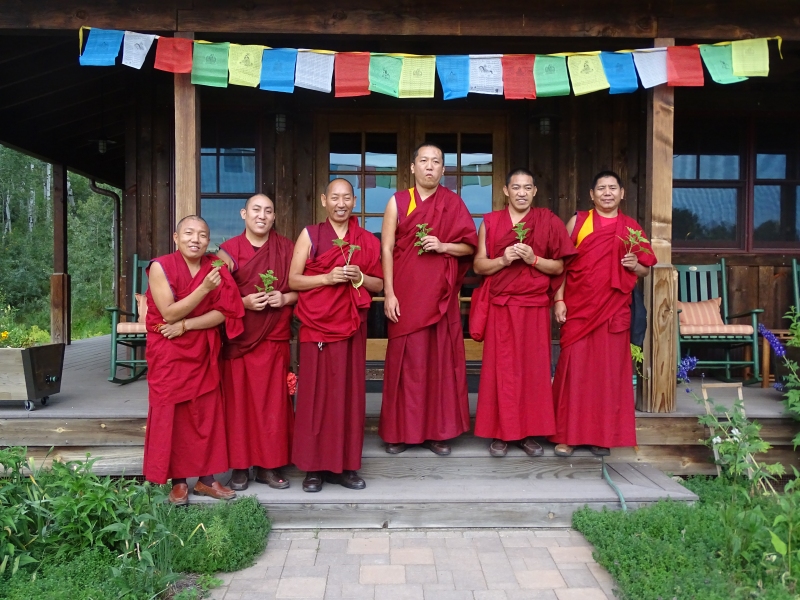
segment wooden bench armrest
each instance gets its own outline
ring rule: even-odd
[[[134,316],[134,313],[130,312],[127,311],[119,307],[105,307],[105,310],[109,312],[115,312],[123,315],[130,316]]]
[[[765,312],[764,309],[752,309],[747,311],[728,316],[728,320],[732,319],[737,318],[745,317]]]

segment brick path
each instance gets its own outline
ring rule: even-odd
[[[394,531],[356,530],[284,531],[271,533],[267,549],[254,566],[239,572],[219,575],[225,585],[214,590],[212,598],[220,600],[315,599],[425,600],[503,600],[536,599],[563,600],[604,600],[613,598],[613,581],[609,574],[593,560],[591,546],[579,532],[568,530],[402,530]]]

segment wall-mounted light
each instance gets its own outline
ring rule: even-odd
[[[107,140],[104,139],[100,139],[97,141],[98,145],[98,153],[102,155],[106,154],[107,150],[108,144]]]
[[[541,135],[549,135],[551,132],[551,122],[549,117],[540,117],[539,122],[539,131]]]
[[[275,128],[277,133],[282,133],[286,131],[286,115],[280,113],[275,115]]]

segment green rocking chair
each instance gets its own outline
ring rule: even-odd
[[[147,362],[143,355],[146,343],[146,301],[144,297],[148,284],[146,269],[150,265],[150,260],[140,260],[137,253],[133,255],[133,281],[131,299],[131,305],[133,312],[129,312],[120,307],[106,307],[112,316],[110,374],[108,381],[120,384],[125,384],[135,381],[147,372]],[[128,358],[120,358],[119,351],[120,346],[128,349]],[[120,368],[127,369],[129,373],[127,377],[118,377],[117,372]],[[126,322],[121,321],[122,314],[128,317]]]
[[[731,369],[749,367],[754,375],[744,383],[748,384],[761,381],[758,336],[758,314],[763,313],[763,309],[753,309],[737,314],[729,315],[728,308],[727,281],[725,260],[721,259],[719,264],[703,265],[677,265],[679,302],[678,311],[678,335],[677,340],[678,360],[682,355],[682,346],[699,344],[724,347],[725,355],[724,360],[698,360],[697,368],[724,369],[726,380],[731,380]],[[731,349],[749,346],[752,357],[739,360],[731,360]],[[750,323],[745,325],[731,323],[731,320],[749,317]]]

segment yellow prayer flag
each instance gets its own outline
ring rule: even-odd
[[[588,54],[586,55],[572,55],[567,58],[570,77],[574,94],[577,96],[601,90],[610,88],[610,85],[606,77],[599,54]]]
[[[735,41],[731,42],[733,75],[743,77],[764,77],[769,75],[769,51],[767,38],[758,38],[756,39]]]
[[[258,45],[245,45],[231,44],[229,48],[229,83],[232,85],[237,85],[253,87],[257,87],[260,82],[263,51],[265,47]]]
[[[418,57],[404,57],[401,72],[399,84],[399,98],[434,98],[435,82],[436,62],[434,56],[420,56]]]

